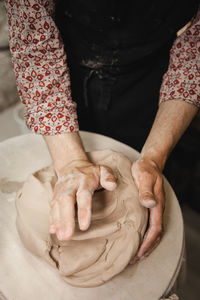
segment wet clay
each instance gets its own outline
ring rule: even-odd
[[[32,174],[30,174],[22,187],[17,193],[16,202],[17,215],[16,224],[21,240],[26,248],[36,255],[42,258],[56,268],[62,278],[68,283],[74,286],[83,287],[93,287],[101,285],[116,275],[123,271],[135,255],[140,244],[146,228],[148,215],[147,209],[141,206],[138,199],[138,192],[132,177],[131,170],[131,162],[124,154],[111,150],[100,150],[87,152],[89,158],[92,163],[106,165],[112,169],[117,180],[117,188],[113,191],[108,191],[104,189],[95,192],[93,196],[91,226],[85,231],[80,231],[78,224],[77,215],[75,232],[71,240],[65,241],[58,241],[56,234],[49,234],[49,222],[50,202],[52,201],[53,189],[57,180],[57,176],[52,165],[39,170]]]

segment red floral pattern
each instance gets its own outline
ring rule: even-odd
[[[79,129],[76,109],[78,105],[71,99],[70,73],[66,62],[67,56],[64,50],[64,44],[61,35],[54,21],[56,0],[5,0],[5,7],[8,18],[9,42],[19,97],[26,108],[25,115],[26,125],[35,133],[46,135],[54,135],[69,132],[78,131]],[[172,99],[183,100],[200,107],[200,11],[199,11],[192,25],[176,39],[170,52],[170,61],[168,71],[164,74],[160,92],[160,102]]]
[[[200,8],[197,14],[190,26],[180,36],[176,38],[170,51],[170,59],[169,66],[167,71],[164,75],[160,91],[160,103],[164,102],[164,101],[176,99],[185,101],[194,105],[200,108]]]
[[[79,131],[76,109],[76,102],[72,101],[70,83],[70,74],[66,62],[66,54],[64,50],[64,45],[60,33],[57,28],[54,21],[55,5],[56,0],[5,0],[5,6],[8,18],[9,42],[16,79],[16,82],[19,96],[22,102],[26,106],[25,117],[27,127],[36,133],[46,135],[54,135],[68,132]]]

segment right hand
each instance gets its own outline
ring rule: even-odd
[[[58,180],[54,188],[53,198],[51,203],[50,218],[50,226],[49,233],[56,233],[58,240],[69,240],[73,235],[75,227],[75,202],[77,202],[79,228],[82,230],[87,230],[90,225],[91,219],[92,196],[95,191],[99,189],[104,188],[112,192],[117,187],[116,179],[113,172],[109,167],[102,165],[96,165],[86,160],[76,160],[63,167],[58,176]]]

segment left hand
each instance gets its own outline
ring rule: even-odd
[[[149,227],[145,235],[142,243],[134,259],[129,262],[132,263],[138,260],[143,259],[149,255],[159,243],[161,239],[163,231],[163,215],[165,204],[165,197],[163,185],[163,179],[161,171],[155,162],[148,158],[141,158],[134,162],[131,169],[132,173],[134,179],[139,192],[139,200],[141,204],[145,207],[149,208],[150,215],[149,216]]]

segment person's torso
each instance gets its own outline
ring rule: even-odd
[[[161,1],[157,0],[151,1],[146,0],[140,1],[126,0],[122,1],[112,0],[75,0],[60,0],[56,10],[56,21],[66,45],[73,49],[73,57],[82,61],[88,61],[93,59],[103,63],[125,65],[139,61],[152,56],[156,56],[157,51],[166,43],[171,39],[175,39],[177,31],[183,27],[196,13],[198,8],[199,0],[189,0],[185,1],[179,0],[169,0]]]

